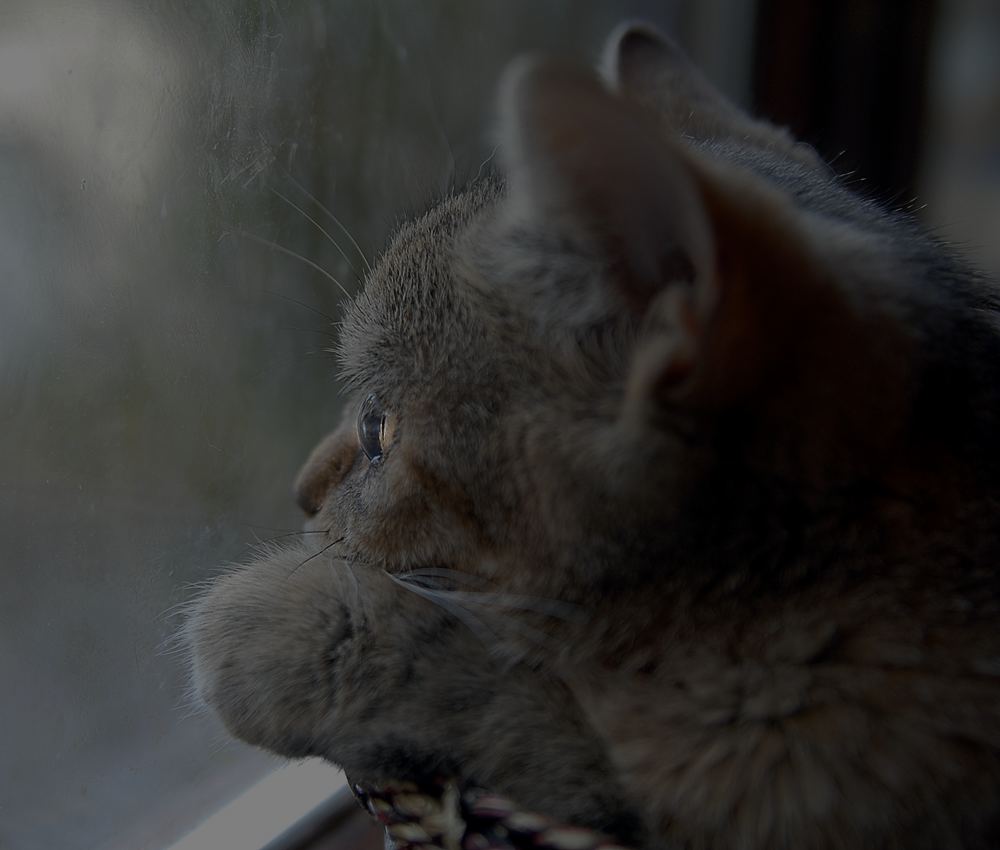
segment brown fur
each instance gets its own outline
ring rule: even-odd
[[[849,193],[808,148],[723,101],[670,43],[640,26],[613,35],[603,61],[605,79],[550,59],[515,62],[500,88],[505,180],[488,178],[402,228],[344,321],[342,358],[357,404],[373,392],[392,418],[392,435],[375,465],[358,448],[353,409],[311,457],[297,485],[312,528],[339,542],[327,552],[277,550],[217,583],[190,623],[198,688],[238,736],[281,753],[323,755],[370,782],[449,771],[562,817],[651,848],[984,848],[997,846],[1000,808],[1000,511],[1000,329],[994,286],[971,273],[915,225]]]

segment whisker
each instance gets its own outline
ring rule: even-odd
[[[432,590],[436,593],[466,610],[468,605],[472,604],[481,606],[489,611],[491,619],[498,624],[501,629],[508,630],[528,639],[536,646],[541,647],[550,639],[546,633],[530,625],[522,620],[495,610],[488,610],[493,606],[498,605],[497,600],[502,598],[505,594],[478,594],[459,591]],[[529,605],[505,604],[497,607],[503,607],[531,611],[538,611]],[[550,613],[549,616],[557,616]]]
[[[318,229],[336,249],[343,258],[350,268],[355,277],[360,280],[362,278],[354,264],[340,245],[325,228],[303,209],[288,198],[283,194],[274,188],[270,188],[271,192],[299,213]]]
[[[293,331],[297,333],[320,335],[335,342],[339,340],[339,335],[319,329],[288,325],[282,325],[277,328],[283,331]],[[336,352],[335,348],[321,349],[319,351],[332,354]],[[308,353],[313,354],[317,353],[314,349]]]
[[[272,532],[299,532],[304,531],[301,529],[282,527],[277,527],[261,526],[247,523],[243,525],[243,527],[250,530]]]
[[[243,230],[231,230],[230,233],[245,238],[285,254],[302,262],[317,271],[337,286],[346,297],[352,298],[351,293],[327,270],[305,257],[278,243]]]
[[[480,619],[476,615],[456,604],[452,604],[449,600],[441,598],[440,592],[421,585],[408,582],[398,576],[386,572],[387,576],[395,583],[409,591],[432,603],[464,624],[488,648],[492,643],[483,638],[484,631],[491,636],[493,645],[499,641],[499,636]]]
[[[304,327],[300,326],[279,324],[275,328],[281,331],[293,332],[297,334],[310,334],[322,336],[326,339],[332,341],[334,344],[340,340],[339,334],[320,329]],[[330,348],[312,349],[302,353],[313,355],[318,353],[335,354],[337,350],[335,346]]]
[[[288,532],[282,533],[265,538],[261,538],[254,533],[255,545],[264,545],[292,537],[317,534],[325,534],[328,532],[321,530],[307,531]]]
[[[266,294],[280,298],[309,310],[333,324],[338,324],[337,320],[328,314],[316,307],[307,303],[278,292],[270,290],[265,290]]]
[[[310,561],[326,552],[331,548],[336,545],[343,542],[346,538],[344,536],[333,541],[308,557],[291,570],[286,578],[292,576],[300,568]]]
[[[494,592],[440,588],[428,583],[440,578],[453,581],[457,579],[485,584],[486,580],[481,577],[442,567],[427,567],[413,570],[401,575],[398,579],[412,589],[419,588],[423,595],[435,602],[456,616],[459,610],[481,622],[469,607],[474,605],[480,613],[488,612],[490,618],[501,630],[510,632],[529,641],[537,647],[542,647],[551,639],[549,635],[519,618],[508,615],[503,611],[521,611],[533,613],[566,621],[585,621],[586,614],[584,610],[573,604],[541,597]],[[497,632],[491,629],[492,635],[497,636]]]
[[[527,603],[553,602],[548,600],[502,594],[475,593],[443,590],[406,580],[417,571],[400,576],[389,575],[394,581],[431,602],[458,619],[475,633],[478,638],[492,650],[496,651],[499,645],[505,645],[506,650],[515,649],[500,637],[504,631],[524,639],[540,649],[552,638],[543,631],[516,618],[488,608],[505,597],[512,603],[505,607],[514,608],[516,602],[525,601],[524,610],[531,610]],[[469,604],[481,605],[479,612],[488,611],[489,619],[501,632],[497,631],[469,608]],[[429,567],[428,572],[450,573],[454,571]],[[491,644],[483,639],[483,630],[489,634]],[[573,608],[562,603],[554,603],[558,606]]]
[[[488,582],[483,578],[456,570],[440,567],[424,567],[408,571],[404,574],[406,578],[414,577],[419,578],[447,578],[457,580],[463,580],[484,585]]]
[[[365,254],[360,247],[358,243],[350,232],[341,222],[339,218],[335,215],[325,206],[321,202],[290,174],[286,173],[287,178],[321,210],[324,214],[328,216],[350,242],[360,256],[369,275],[372,273],[372,268]]]
[[[583,621],[587,618],[584,610],[578,606],[564,601],[532,596],[489,591],[461,590],[432,586],[427,588],[441,593],[448,593],[451,597],[466,602],[479,605],[493,605],[509,609],[531,611],[567,621]],[[443,567],[428,567],[411,570],[403,574],[404,580],[441,578],[477,583],[481,586],[488,584],[487,580],[482,577]]]
[[[495,605],[502,608],[535,612],[566,621],[582,622],[586,620],[585,612],[577,606],[556,600],[511,594],[469,591],[445,591],[471,604],[484,605]]]

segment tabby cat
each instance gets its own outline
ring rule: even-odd
[[[746,115],[715,92],[669,40],[643,26],[624,26],[611,36],[598,74],[548,57],[518,60],[500,84],[501,176],[482,179],[401,228],[346,314],[339,353],[353,399],[342,425],[317,446],[297,481],[298,498],[322,544],[275,549],[217,581],[189,620],[197,689],[237,737],[287,756],[322,755],[369,783],[446,774],[500,792],[568,823],[590,826],[638,847],[728,850],[1000,847],[1000,323],[997,291],[908,218],[854,195],[809,147]]]

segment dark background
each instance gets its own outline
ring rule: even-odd
[[[0,0],[0,678],[5,696],[0,702],[0,848],[163,848],[276,762],[225,739],[215,722],[190,708],[182,660],[169,651],[182,604],[224,563],[244,557],[249,546],[298,527],[288,484],[310,445],[336,420],[339,401],[330,347],[343,296],[330,277],[352,291],[364,261],[321,205],[336,215],[371,260],[399,221],[476,174],[493,151],[490,135],[494,83],[507,60],[526,49],[546,49],[593,61],[607,32],[624,17],[643,17],[676,34],[714,81],[734,99],[793,128],[864,191],[917,214],[989,270],[1000,270],[1000,9],[989,0],[795,2],[791,0],[656,2],[326,0],[322,2]]]

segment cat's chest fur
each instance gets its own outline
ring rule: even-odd
[[[593,647],[604,663],[584,670],[570,664],[563,673],[589,721],[607,737],[610,757],[623,774],[637,778],[630,791],[643,799],[641,809],[658,824],[655,831],[681,846],[733,846],[899,847],[984,846],[998,834],[993,795],[1000,776],[995,759],[1000,732],[995,664],[1000,648],[981,589],[940,586],[941,596],[916,591],[903,603],[897,584],[852,591],[840,585],[833,594],[795,593],[780,602],[757,600],[753,619],[740,615],[751,604],[714,606],[718,615],[699,620],[674,611],[687,627],[655,629],[646,641],[630,630],[612,626]],[[964,844],[963,829],[984,837]],[[913,811],[915,799],[927,807]]]

